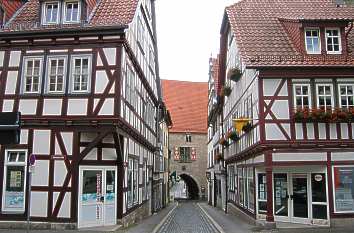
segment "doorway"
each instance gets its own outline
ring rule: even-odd
[[[79,191],[78,226],[79,228],[86,227],[92,227],[103,226],[116,225],[117,199],[117,173],[115,167],[100,167],[89,166],[85,167],[80,167],[79,180]]]
[[[326,225],[328,218],[326,187],[326,177],[325,173],[273,173],[274,211],[275,221],[305,224],[311,224]],[[318,215],[318,206],[322,208],[321,210],[322,214]]]

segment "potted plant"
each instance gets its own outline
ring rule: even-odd
[[[233,130],[229,132],[228,136],[230,139],[234,141],[238,141],[239,140],[239,136],[235,130]]]
[[[240,69],[238,68],[232,68],[230,69],[229,70],[227,75],[228,79],[229,79],[235,82],[238,82],[242,76],[242,73]]]
[[[315,111],[313,111],[312,115],[314,115],[316,120],[319,122],[321,122],[325,123],[331,121],[332,117],[332,113],[331,109],[320,108]]]
[[[224,137],[222,137],[219,141],[220,144],[224,146],[228,146],[228,142],[226,138]]]
[[[230,95],[232,90],[230,86],[226,85],[224,87],[223,85],[222,91],[222,95],[225,96],[229,96]]]
[[[242,131],[246,133],[250,132],[252,128],[252,124],[249,122],[248,122],[242,127]]]
[[[311,110],[308,108],[297,108],[294,114],[295,123],[296,122],[311,122],[313,119],[313,110]]]

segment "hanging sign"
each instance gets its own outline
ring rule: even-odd
[[[319,182],[322,181],[323,178],[321,174],[316,174],[314,178],[315,180],[315,181]]]

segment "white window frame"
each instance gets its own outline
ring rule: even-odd
[[[139,203],[139,161],[137,159],[133,159],[133,184],[135,180],[135,184],[136,186],[134,191],[133,189],[133,204],[135,205]],[[134,184],[132,188],[134,189]],[[135,196],[134,194],[135,192]]]
[[[44,25],[48,25],[59,24],[60,20],[61,10],[61,3],[58,1],[50,1],[48,2],[44,2],[42,6],[42,24]],[[47,22],[47,5],[53,5],[56,4],[58,5],[58,9],[57,16],[55,22]]]
[[[308,54],[321,54],[321,41],[320,28],[305,28],[304,32],[305,42],[305,48]],[[307,37],[306,32],[309,31],[316,31],[314,30],[318,31],[318,36],[319,46],[319,50],[318,52],[310,51],[308,49]],[[316,38],[314,37],[310,36],[312,37],[310,38]]]
[[[22,93],[25,94],[37,94],[41,93],[41,87],[43,72],[43,56],[26,56],[23,58],[22,73],[22,81],[21,85]],[[40,62],[39,72],[38,83],[38,91],[33,91],[33,77],[32,80],[32,91],[26,91],[26,81],[27,65],[29,60],[36,61],[34,60],[39,60]],[[33,75],[33,70],[32,73]]]
[[[334,213],[354,213],[354,209],[353,211],[339,211],[337,210],[335,200],[336,200],[335,183],[335,179],[334,168],[354,168],[354,165],[334,165],[336,166],[332,166],[332,175],[333,173],[332,180],[332,185],[333,199]]]
[[[27,181],[27,154],[27,150],[21,149],[8,149],[6,150],[5,151],[5,156],[4,167],[3,172],[4,170],[3,177],[3,185],[2,192],[3,190],[2,199],[2,211],[5,212],[20,213],[24,213],[25,211],[26,203],[27,191],[26,187]],[[10,166],[23,166],[24,168],[24,185],[23,189],[24,195],[23,207],[22,208],[14,209],[9,209],[5,208],[5,195],[6,191],[7,169]],[[8,159],[8,153],[10,152],[24,152],[25,154],[25,161],[23,162],[9,162]]]
[[[145,26],[143,20],[141,16],[138,16],[137,25],[137,42],[139,43],[142,50],[142,51],[146,50],[144,49],[145,45]]]
[[[354,83],[342,83],[338,84],[338,98],[339,98],[338,100],[340,108],[343,108],[344,107],[349,109],[350,108],[354,108]],[[352,106],[348,105],[348,96],[351,96],[347,94],[343,95],[341,94],[341,87],[344,87],[342,86],[346,87],[346,93],[347,91],[347,86],[352,86],[353,90],[353,95],[352,93],[353,100],[353,104]],[[347,99],[347,106],[343,106],[341,100],[342,96],[345,96]]]
[[[66,87],[67,68],[67,56],[49,56],[47,59],[47,63],[46,80],[46,92],[50,94],[60,94],[65,93]],[[62,59],[64,60],[64,64],[63,81],[63,90],[61,91],[50,91],[50,83],[51,65],[51,60],[60,60],[58,59]],[[57,76],[57,73],[56,74]]]
[[[327,54],[341,54],[342,52],[341,34],[341,32],[340,28],[325,28],[325,34],[326,44],[326,48]],[[338,37],[339,47],[339,51],[328,51],[328,42],[327,40],[329,36],[327,34],[327,30],[336,30],[338,31],[338,35],[337,39]],[[331,36],[331,38],[336,38],[335,36]]]
[[[77,0],[68,0],[64,2],[63,17],[63,23],[66,24],[79,23],[81,18],[81,1]],[[71,20],[66,20],[67,12],[67,5],[70,4],[74,4],[77,3],[78,5],[78,16],[77,20],[72,20],[72,14],[71,16]]]
[[[301,92],[303,88],[302,87],[305,86],[308,88],[308,98],[309,106],[307,107],[311,108],[312,107],[311,90],[311,85],[309,84],[295,83],[293,86],[293,91],[294,95],[293,96],[294,106],[295,108],[299,108],[301,106],[297,106],[296,100],[298,96],[302,98],[302,101],[301,108],[304,109],[303,101],[303,97],[306,97],[306,95],[302,94],[303,92],[299,95],[296,94],[296,89],[297,87],[301,87],[301,88]]]
[[[70,78],[71,82],[70,91],[72,93],[90,93],[91,87],[92,68],[92,55],[87,55],[87,54],[85,55],[74,55],[71,57],[71,61]],[[74,84],[75,80],[74,75],[75,63],[75,59],[78,59],[76,58],[83,59],[87,58],[88,60],[88,75],[87,86],[87,90],[74,90]],[[82,68],[81,69],[82,71]]]
[[[333,105],[335,105],[334,100],[333,85],[331,84],[318,83],[317,85],[316,83],[316,96],[317,104],[317,108],[320,108],[319,101],[319,97],[322,96],[329,96],[325,94],[323,95],[319,95],[319,86],[329,86],[331,91],[331,108],[332,110],[335,106]],[[328,107],[325,102],[325,109],[329,108]]]

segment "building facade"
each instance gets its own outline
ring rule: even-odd
[[[223,150],[223,156],[227,166],[227,190],[228,210],[235,209],[262,223],[273,225],[280,222],[300,223],[313,225],[336,226],[346,224],[352,224],[354,216],[354,157],[353,132],[353,73],[354,69],[353,48],[353,6],[330,0],[316,1],[286,1],[278,2],[262,0],[253,1],[244,0],[226,8],[221,30],[220,73],[223,101],[221,143]],[[251,13],[258,11],[263,13],[258,15]]]
[[[185,188],[181,187],[182,190],[178,190],[179,193],[183,193],[184,198],[193,199],[206,199],[206,192],[207,184],[205,174],[207,163],[207,149],[206,145],[207,131],[207,83],[187,82],[171,80],[162,80],[163,99],[171,114],[173,124],[169,131],[169,148],[171,152],[170,170],[172,177],[177,178],[172,180],[174,185],[173,189],[177,188],[179,179],[184,182]]]
[[[161,101],[157,61],[154,1],[147,0],[119,1],[60,0],[54,1],[41,1],[37,0],[19,1],[1,1],[5,16],[13,10],[14,4],[6,6],[6,2],[21,3],[11,18],[2,24],[0,35],[0,112],[21,112],[22,116],[21,143],[17,145],[2,146],[0,152],[0,179],[4,181],[0,193],[0,221],[24,221],[28,213],[33,221],[44,223],[48,225],[75,228],[121,224],[127,225],[151,214],[152,177],[158,136],[157,112]],[[30,185],[28,160],[30,155],[36,155],[36,162]],[[26,209],[29,198],[31,202],[31,209]]]

